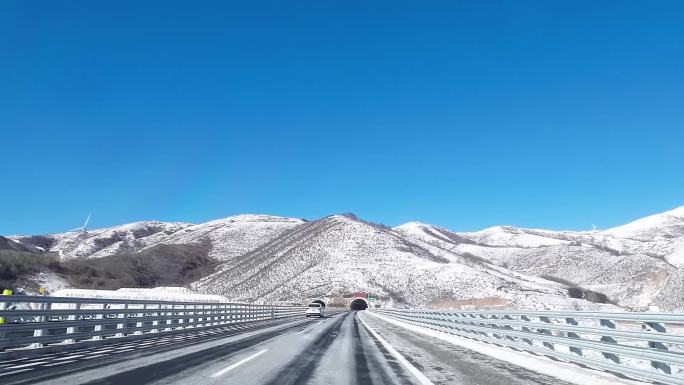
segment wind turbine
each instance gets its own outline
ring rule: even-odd
[[[82,233],[86,233],[87,231],[87,226],[89,222],[91,215],[90,213],[89,213],[85,222],[83,226],[81,227],[69,230],[69,232],[75,231],[79,231]]]

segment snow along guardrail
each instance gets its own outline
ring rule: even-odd
[[[191,331],[259,321],[269,320],[303,314],[305,308],[300,306],[258,305],[238,303],[214,303],[116,299],[31,296],[14,296],[0,296],[0,352],[9,349],[26,349],[69,344],[86,341],[94,341],[131,336],[146,337],[156,335],[161,332],[173,332]]]
[[[684,314],[641,312],[637,313],[564,311],[520,311],[516,310],[474,311],[417,309],[404,310],[392,309],[373,309],[372,312],[407,323],[422,327],[532,353],[542,355],[639,379],[666,384],[684,385]],[[676,328],[681,334],[672,333]]]

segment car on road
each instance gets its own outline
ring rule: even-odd
[[[324,310],[323,306],[319,303],[314,302],[308,305],[305,314],[307,318],[310,317],[316,316],[321,318],[324,317]]]

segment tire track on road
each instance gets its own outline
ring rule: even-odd
[[[310,344],[305,348],[304,352],[294,358],[291,365],[287,365],[284,369],[277,373],[266,385],[295,385],[306,384],[312,377],[321,359],[331,346],[333,341],[339,333],[340,328],[350,314],[348,312],[334,321],[333,325],[326,331],[319,336]]]

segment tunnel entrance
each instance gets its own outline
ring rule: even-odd
[[[324,301],[319,299],[315,299],[317,300],[314,300],[310,303],[316,303],[320,304],[323,309],[325,309],[326,305]]]
[[[361,298],[358,298],[351,301],[350,305],[350,309],[353,310],[365,310],[368,308],[368,304],[366,300]]]

